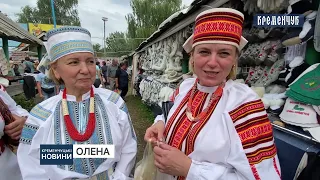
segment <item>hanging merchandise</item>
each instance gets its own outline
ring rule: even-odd
[[[276,81],[280,73],[284,66],[284,59],[280,59],[276,61],[271,68],[267,74],[265,78],[266,78],[264,82],[264,85],[265,87],[270,85],[272,83]]]
[[[265,65],[270,66],[274,64],[279,58],[282,54],[284,52],[282,52],[283,50],[282,45],[280,40],[276,40],[278,41],[271,41],[271,50],[267,57],[265,62],[264,63]]]
[[[314,11],[312,5],[309,1],[305,0],[300,0],[302,1],[293,1],[289,2],[291,3],[289,7],[288,8],[288,14],[299,14],[306,18],[305,19],[305,20],[302,28],[289,28],[288,33],[287,35],[283,37],[281,41],[284,46],[290,46],[305,42],[313,38],[315,28],[315,24],[317,13],[318,12]]]
[[[242,0],[244,4],[244,11],[247,12],[249,13],[247,14],[253,14],[259,11],[257,4],[257,0]]]
[[[263,104],[264,102],[265,109],[271,108],[269,109],[274,110],[280,109],[283,104],[284,106],[285,101],[282,99],[286,98],[285,93],[281,93],[279,94],[264,94],[262,98]]]
[[[159,95],[159,101],[158,105],[161,107],[162,106],[162,102],[165,102],[170,101],[170,98],[174,92],[174,89],[173,89],[169,87],[165,86],[166,87],[161,88]]]
[[[264,13],[277,12],[278,12],[284,9],[288,3],[288,0],[242,0],[242,1],[244,4],[244,11],[248,12],[249,14],[253,14],[259,12],[259,11],[263,11]]]
[[[287,96],[295,100],[306,104],[319,106],[320,104],[320,66],[318,66],[320,63],[319,63],[312,66],[303,72],[293,83],[289,85],[289,89],[286,93]]]
[[[319,6],[318,8],[317,15],[318,15],[316,19],[315,27],[314,38],[314,47],[317,52],[320,52],[320,4],[317,6]]]
[[[317,52],[314,47],[314,42],[312,41],[308,41],[307,45],[306,54],[306,61],[305,59],[306,63],[308,63],[310,65],[317,64],[315,63],[320,63],[320,52]]]
[[[285,76],[284,80],[287,85],[291,84],[297,77],[307,69],[311,66],[310,65],[306,63],[303,62],[302,64],[298,66],[292,66],[291,68],[289,63],[289,68],[287,70],[283,75],[285,75]]]
[[[296,56],[289,64],[285,69],[285,70],[280,73],[278,78],[280,81],[284,81],[286,86],[290,84],[302,73],[308,68],[309,68],[309,66],[308,64],[304,62],[304,58],[300,56]]]
[[[282,9],[281,6],[284,2],[284,0],[258,0],[257,3],[258,8],[264,12],[267,13],[274,11],[278,11]]]
[[[298,56],[305,57],[307,45],[307,43],[300,43],[302,44],[298,44],[291,46],[287,46],[286,48],[286,52],[284,57],[287,65],[288,64],[294,59],[294,58]]]
[[[304,58],[301,56],[297,56],[290,62],[289,66],[290,68],[294,68],[301,65],[302,63],[303,65]]]
[[[8,75],[9,71],[9,64],[5,56],[3,49],[1,47],[0,52],[0,74],[3,75]]]
[[[272,66],[279,58],[282,53],[282,48],[281,41],[277,40],[278,41],[267,41],[260,43],[258,43],[250,44],[246,50],[240,56],[239,60],[239,64],[242,65],[257,66],[262,64],[268,66]]]
[[[306,16],[312,12],[313,6],[312,8],[312,3],[308,0],[289,0],[289,5],[287,9],[288,14],[300,14],[304,16]]]

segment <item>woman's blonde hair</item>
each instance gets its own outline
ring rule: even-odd
[[[55,84],[60,85],[64,84],[64,81],[61,79],[56,78],[53,68],[52,64],[53,66],[55,63],[56,62],[50,64],[49,73],[49,78],[53,80]]]
[[[236,61],[231,70],[229,74],[226,78],[228,80],[230,79],[235,80],[237,75],[237,69],[238,65],[237,61],[238,63],[238,58],[240,54],[239,50],[237,48],[236,53]],[[195,74],[194,71],[194,67],[193,69],[194,63],[193,55],[194,51],[194,47],[190,53],[189,64],[189,71],[194,74]]]

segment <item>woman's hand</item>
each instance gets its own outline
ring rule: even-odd
[[[15,121],[5,126],[4,130],[7,135],[12,139],[15,140],[19,140],[21,135],[22,130],[25,123],[26,119],[25,117],[20,117],[16,115],[12,114],[12,115],[15,119]]]
[[[145,141],[150,141],[154,143],[158,142],[158,141],[162,142],[164,138],[163,139],[165,129],[165,125],[163,121],[159,121],[147,129],[144,137]]]
[[[160,172],[171,175],[176,176],[180,176],[187,177],[192,161],[192,160],[181,151],[169,145],[162,143],[160,143],[160,145],[154,147],[154,155],[155,165],[159,170]]]

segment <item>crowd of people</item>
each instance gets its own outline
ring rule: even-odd
[[[25,57],[25,58],[19,66],[17,63],[13,64],[13,69],[16,76],[23,76],[23,90],[26,100],[34,99],[38,91],[39,96],[43,101],[58,94],[60,90],[64,88],[63,84],[58,85],[46,74],[41,69],[43,63],[41,62],[31,60],[29,57]],[[119,63],[117,59],[113,59],[111,64],[109,65],[103,60],[101,64],[96,58],[96,78],[94,84],[96,88],[102,87],[114,91],[118,92],[123,99],[127,95],[129,83],[127,68],[128,68],[128,63],[127,61]],[[46,54],[43,58],[44,62],[47,58]]]
[[[137,149],[137,139],[126,104],[123,98],[128,90],[128,75],[126,71],[127,63],[120,63],[120,69],[115,61],[107,68],[103,63],[101,68],[95,61],[90,32],[80,27],[62,27],[48,32],[48,40],[46,46],[49,58],[45,59],[51,65],[45,68],[49,77],[55,84],[65,86],[56,95],[45,100],[37,105],[28,113],[16,104],[5,92],[1,90],[0,97],[5,103],[0,104],[2,109],[0,119],[0,132],[9,139],[20,140],[16,157],[8,148],[11,142],[5,140],[3,135],[0,142],[1,149],[0,162],[0,179],[25,180],[35,180],[92,179],[105,179],[124,180],[133,179],[132,169],[135,165]],[[153,148],[154,164],[158,171],[154,179],[163,180],[216,180],[220,179],[237,180],[276,180],[281,179],[281,171],[273,136],[272,127],[260,98],[248,86],[232,81],[235,77],[238,57],[240,52],[247,42],[241,35],[244,18],[243,14],[239,11],[227,8],[214,8],[203,12],[197,16],[194,33],[186,42],[183,47],[185,51],[189,53],[194,77],[184,80],[172,96],[173,105],[166,120],[163,115],[157,116],[153,125],[145,131],[145,140],[152,143]],[[40,144],[115,144],[115,159],[73,159],[73,166],[50,165],[41,166],[39,156]],[[203,26],[212,23],[226,23],[238,28],[216,29]],[[108,90],[100,86],[109,86]]]
[[[110,65],[107,65],[105,61],[102,62],[102,67],[99,61],[96,62],[96,79],[94,83],[95,88],[100,87],[104,87],[110,90],[118,92],[123,99],[124,99],[127,94],[129,85],[128,65],[127,61],[122,62],[119,64],[117,60],[113,59]]]

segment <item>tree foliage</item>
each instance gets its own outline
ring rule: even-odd
[[[21,12],[17,14],[19,23],[34,23],[49,24],[53,24],[52,13],[51,4],[50,0],[37,0],[37,6],[35,7],[25,6],[21,8]],[[80,26],[80,20],[78,16],[78,12],[77,8],[78,4],[78,0],[55,0],[54,2],[56,21],[57,25],[69,25]]]
[[[130,47],[130,44],[127,38],[126,37],[125,33],[115,31],[117,32],[110,33],[108,37],[106,39],[106,52],[107,56],[120,57],[120,56],[128,54],[131,51],[132,47]]]
[[[130,39],[130,43],[136,48],[144,39],[141,38],[147,38],[158,29],[159,25],[170,16],[174,13],[180,10],[182,2],[181,0],[131,0],[130,4],[132,8],[133,12],[127,15],[126,18],[128,26],[127,35]]]
[[[93,48],[95,52],[99,52],[103,49],[101,49],[101,45],[99,44],[93,44]]]
[[[137,48],[140,43],[146,39],[153,33],[157,30],[160,24],[170,16],[181,9],[181,5],[182,1],[180,0],[131,0],[130,4],[133,12],[127,15],[126,19],[128,26],[126,34],[119,34],[118,32],[110,34],[107,42],[109,50],[120,51],[118,50],[125,51],[129,51],[126,53],[119,53],[122,54],[128,54],[128,52],[132,51]],[[121,39],[109,38],[112,36],[122,37],[126,39]]]

